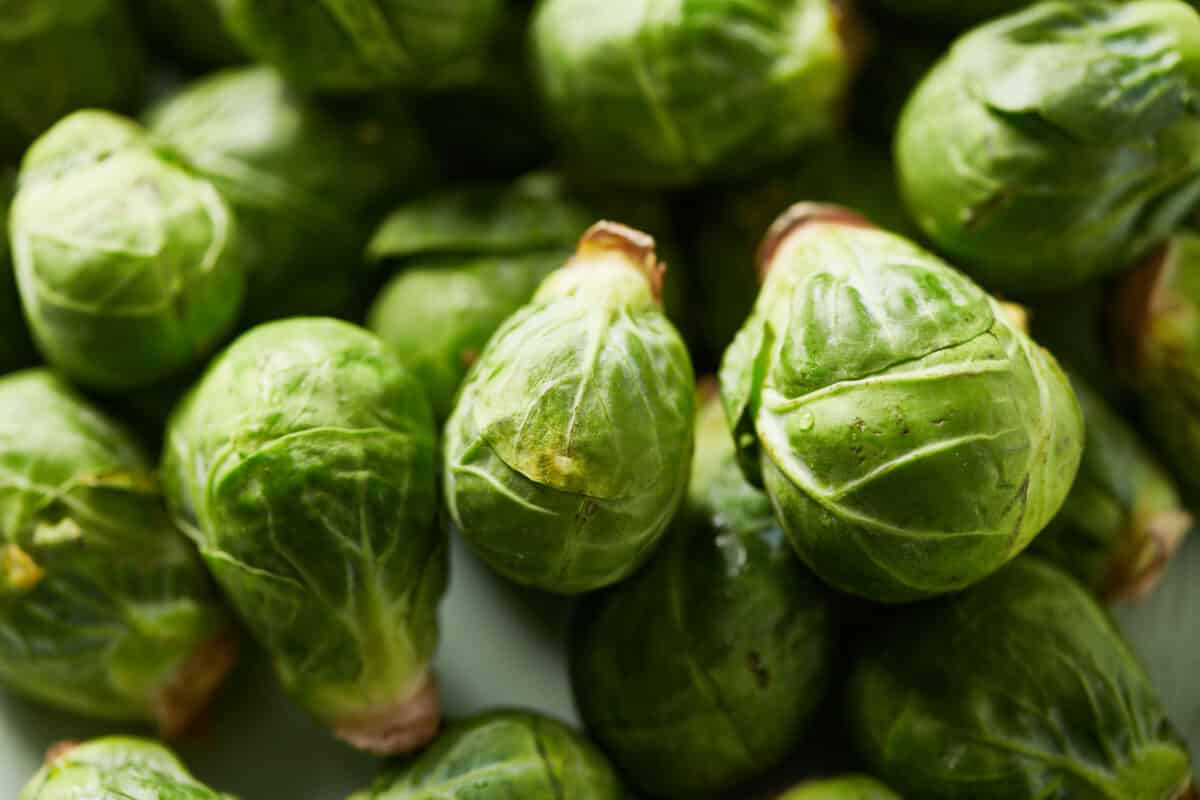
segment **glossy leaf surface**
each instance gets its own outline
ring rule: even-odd
[[[1082,415],[1066,378],[1050,355],[1035,345],[987,294],[939,259],[894,235],[867,227],[832,207],[799,207],[781,221],[775,249],[764,250],[768,272],[754,312],[725,355],[721,376],[723,397],[748,475],[762,481],[795,548],[817,574],[842,590],[883,602],[905,601],[961,589],[996,570],[1028,545],[1061,507],[1077,470],[1083,443]]]
[[[1130,3],[1061,1],[1042,3],[966,34],[928,75],[908,103],[899,126],[896,149],[901,185],[913,216],[933,243],[988,287],[1022,295],[1070,288],[1124,267],[1169,235],[1200,197],[1200,14],[1180,0],[1139,0]]]
[[[951,597],[902,609],[868,648],[854,674],[849,695],[852,718],[863,756],[878,774],[906,797],[1005,799],[1048,798],[1170,800],[1182,796],[1191,779],[1186,748],[1179,742],[1147,677],[1110,618],[1074,579],[1045,562],[1026,556],[975,587]]]
[[[220,356],[171,417],[164,454],[163,475],[174,515],[198,544],[207,563],[251,630],[270,652],[282,683],[303,706],[348,738],[345,729],[420,695],[429,684],[428,666],[437,640],[436,610],[446,583],[446,543],[436,526],[435,437],[432,414],[420,385],[380,340],[355,326],[329,319],[299,318],[260,326],[243,335]]]
[[[447,426],[443,477],[449,514],[476,551],[499,572],[521,583],[563,593],[586,591],[624,579],[649,556],[683,499],[691,459],[694,407],[692,366],[683,342],[663,313],[656,296],[660,277],[648,237],[634,234],[642,250],[626,252],[626,232],[610,237],[601,225],[583,239],[578,255],[547,279],[530,303],[508,319],[492,338],[466,380]]]

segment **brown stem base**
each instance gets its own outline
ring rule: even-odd
[[[47,750],[43,760],[46,765],[52,765],[80,746],[81,742],[72,740],[64,740],[51,745]]]
[[[1180,547],[1186,535],[1193,528],[1194,518],[1190,513],[1180,510],[1165,510],[1157,513],[1142,522],[1140,553],[1126,554],[1121,560],[1126,568],[1118,570],[1110,579],[1105,598],[1109,604],[1142,600],[1153,591],[1162,577],[1174,555]]]
[[[200,646],[174,677],[162,690],[156,702],[155,713],[161,735],[169,740],[184,733],[204,708],[237,661],[238,641],[236,630],[231,627],[223,630]]]
[[[352,746],[379,756],[399,755],[419,749],[433,739],[439,729],[441,716],[437,680],[431,673],[412,694],[400,701],[370,712],[342,718],[334,723],[334,735]]]

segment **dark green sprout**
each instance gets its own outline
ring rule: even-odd
[[[405,112],[391,103],[347,101],[338,104],[304,97],[289,87],[274,69],[258,66],[225,71],[195,82],[151,111],[148,124],[155,141],[216,186],[236,214],[241,252],[249,277],[243,317],[245,324],[304,314],[346,315],[353,311],[362,285],[368,281],[360,256],[376,221],[396,197],[424,185],[432,172],[431,155]]]
[[[685,0],[653,8],[634,0],[545,0],[535,12],[532,35],[536,71],[544,105],[572,165],[597,180],[645,186],[685,185],[712,178],[746,173],[794,152],[799,145],[833,131],[854,62],[854,29],[842,4],[831,0]]]
[[[165,733],[178,733],[203,706],[230,666],[235,652],[230,621],[192,545],[171,523],[150,462],[131,438],[47,369],[19,371],[0,380],[0,681],[24,695],[92,718],[153,722]]]
[[[0,157],[9,160],[20,156],[25,147],[65,115],[82,108],[110,108],[123,110],[135,102],[142,86],[143,66],[140,48],[124,0],[13,0],[0,4],[0,68],[4,77],[0,92]]]
[[[834,623],[831,596],[797,560],[764,495],[746,482],[739,467],[726,420],[714,391],[697,420],[696,452],[687,505],[653,560],[626,582],[584,597],[572,625],[571,670],[575,697],[588,730],[631,783],[652,797],[687,799],[716,796],[776,765],[797,747],[829,685],[833,667]]]
[[[1176,800],[1184,797],[1191,780],[1187,750],[1176,734],[1150,681],[1109,616],[1083,587],[1058,568],[1032,557],[1023,557],[967,592],[898,610],[869,642],[852,678],[849,695],[851,719],[862,755],[872,770],[904,796],[923,800],[1064,798],[1138,798],[1142,800]]]
[[[435,3],[416,3],[406,0],[218,0],[228,32],[255,59],[276,65],[296,85],[319,91],[340,92],[395,87],[425,91],[478,82],[486,72],[491,42],[501,27],[507,12],[504,0],[439,0]]]

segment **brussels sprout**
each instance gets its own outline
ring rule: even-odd
[[[1140,597],[1151,591],[1193,524],[1193,517],[1183,508],[1173,481],[1127,423],[1105,405],[1104,400],[1073,374],[1072,384],[1083,411],[1086,435],[1080,471],[1061,512],[1034,544],[1039,553],[1056,562],[1110,602]]]
[[[81,744],[65,743],[53,748],[47,759],[47,763],[26,786],[17,800],[170,800],[235,800],[231,796],[219,793],[205,786],[193,778],[181,762],[167,749],[153,741],[124,737],[107,737]]]
[[[101,389],[134,389],[176,374],[201,361],[233,326],[243,293],[245,276],[231,210],[211,183],[195,176],[158,151],[137,124],[107,112],[81,111],[63,120],[35,143],[25,157],[10,218],[13,255],[23,305],[38,347],[49,362],[77,381]]]
[[[0,682],[23,694],[75,713],[106,719],[155,721],[166,734],[179,731],[206,702],[231,665],[236,650],[229,620],[193,547],[171,524],[150,465],[133,441],[48,370],[21,371],[0,379],[0,589]]]
[[[1193,537],[1170,564],[1164,578],[1153,595],[1138,603],[1122,605],[1115,610],[1117,618],[1136,653],[1140,656],[1155,687],[1159,691],[1169,717],[1189,742],[1193,766],[1200,763],[1200,682],[1195,679],[1200,673],[1200,627],[1195,624],[1200,615],[1200,542]]]
[[[1123,279],[1113,301],[1115,356],[1131,381],[1138,398],[1144,424],[1189,496],[1195,498],[1200,492],[1200,478],[1195,467],[1200,448],[1200,328],[1200,235],[1189,233],[1174,238]]]
[[[124,108],[135,100],[142,81],[142,61],[139,47],[123,0],[23,0],[0,3],[0,64],[4,77],[0,95],[0,159],[17,158],[27,145],[66,114],[84,107]]]
[[[533,28],[534,60],[544,103],[568,154],[579,170],[603,181],[660,186],[689,184],[708,178],[745,173],[795,151],[797,145],[832,131],[852,69],[852,26],[844,8],[834,0],[683,0],[649,11],[643,3],[622,0],[544,0],[535,15]]]
[[[779,800],[901,800],[900,796],[872,778],[861,776],[852,775],[808,782],[791,790],[780,797]]]
[[[896,145],[900,182],[911,212],[931,240],[986,285],[1019,294],[1068,289],[1127,265],[1170,234],[1200,197],[1200,14],[1179,0],[1139,0],[1122,4],[1092,0],[1046,2],[973,31],[960,39],[924,80],[904,110]]]
[[[778,763],[798,744],[826,690],[832,670],[834,636],[831,601],[824,588],[798,562],[774,518],[768,497],[747,484],[736,461],[733,442],[714,388],[713,398],[705,404],[697,421],[696,453],[686,509],[650,564],[627,581],[584,599],[572,626],[571,673],[577,703],[590,731],[630,781],[651,796],[667,798],[704,798],[729,789]]]
[[[704,203],[693,246],[698,275],[704,344],[718,354],[727,347],[753,307],[758,288],[758,276],[754,266],[754,254],[764,232],[779,214],[797,201],[808,200],[836,203],[854,208],[887,229],[908,234],[912,228],[894,181],[892,163],[887,154],[860,140],[844,138],[807,149],[790,165],[777,167],[759,179],[719,190]]]
[[[21,307],[7,231],[0,231],[0,374],[35,364],[39,359],[29,332]],[[12,176],[4,175],[0,180],[0,219],[7,219],[15,187]]]
[[[883,602],[907,601],[961,589],[993,572],[1026,547],[1060,509],[1080,462],[1084,434],[1081,413],[1068,381],[1051,356],[1034,344],[991,297],[936,257],[836,206],[796,205],[774,224],[760,253],[766,280],[752,315],[725,355],[721,376],[725,404],[747,475],[765,486],[783,526],[799,554],[820,577],[845,591]]]
[[[243,316],[249,323],[302,314],[346,314],[365,279],[360,267],[362,249],[377,218],[401,188],[421,184],[430,168],[430,156],[407,117],[394,107],[351,104],[332,106],[298,96],[268,66],[230,70],[197,82],[150,113],[150,131],[195,171],[212,181],[236,212],[248,273],[248,292]]]
[[[216,0],[135,0],[134,7],[150,40],[163,57],[196,69],[202,69],[232,65],[246,60],[244,53],[228,34],[222,23]]]
[[[551,176],[537,173],[508,186],[479,187],[446,191],[401,207],[385,220],[368,248],[368,260],[401,270],[383,289],[368,313],[368,326],[401,354],[429,391],[437,418],[446,419],[452,409],[454,396],[468,369],[496,329],[531,298],[544,278],[564,263],[591,219],[585,209],[568,199],[560,182]]]
[[[447,427],[443,475],[449,513],[475,551],[499,572],[517,582],[560,593],[579,593],[613,583],[629,575],[648,557],[684,498],[692,451],[694,403],[692,366],[682,340],[662,313],[659,298],[662,272],[650,237],[614,223],[598,223],[582,238],[577,254],[544,282],[531,302],[515,314],[495,333],[467,378]]]
[[[371,788],[353,795],[349,800],[508,800],[513,797],[522,800],[620,800],[625,796],[610,766],[595,748],[566,725],[533,712],[499,711],[479,715],[451,726],[421,756],[379,777]]]
[[[422,389],[380,339],[352,325],[329,319],[300,318],[259,326],[241,337],[222,354],[174,412],[168,425],[162,470],[169,501],[182,527],[197,541],[208,564],[254,634],[269,650],[284,688],[348,743],[378,753],[400,752],[422,745],[435,734],[438,722],[437,689],[428,666],[437,638],[437,606],[446,584],[446,541],[436,525],[435,436],[432,414]]]
[[[325,91],[353,91],[393,86],[424,90],[474,83],[484,74],[489,44],[503,22],[506,13],[504,0],[440,0],[415,3],[411,0],[218,0],[226,27],[248,54],[279,67],[291,81],[306,88]]]
[[[1178,740],[1147,677],[1110,618],[1073,579],[1049,564],[1027,556],[963,593],[939,601],[906,607],[889,620],[854,670],[849,693],[851,715],[862,755],[878,774],[904,796],[932,800],[984,797],[996,800],[1039,798],[1138,798],[1142,800],[1181,799],[1191,780],[1186,749]]]

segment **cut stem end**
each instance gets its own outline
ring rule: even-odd
[[[582,237],[571,265],[585,265],[592,258],[609,254],[619,254],[635,266],[646,278],[655,301],[662,305],[662,288],[666,265],[658,260],[654,238],[648,234],[622,224],[610,221],[600,221],[591,227]]]
[[[64,740],[51,745],[46,752],[44,759],[44,763],[48,766],[53,764],[59,761],[81,745],[81,742],[73,740]]]
[[[436,678],[429,673],[416,690],[403,700],[373,711],[343,718],[334,724],[334,733],[338,738],[355,747],[378,756],[402,755],[421,748],[435,737],[439,729],[441,716],[439,693]]]
[[[809,226],[824,224],[872,229],[877,227],[865,217],[850,209],[838,205],[803,202],[792,206],[776,219],[769,229],[758,251],[757,259],[760,281],[765,279],[777,252],[790,237]]]
[[[237,660],[238,648],[238,636],[235,628],[229,626],[200,646],[172,679],[162,690],[157,701],[155,713],[161,735],[167,739],[174,739],[185,733],[200,714],[208,705],[211,698],[231,670]]]
[[[1111,604],[1139,600],[1149,595],[1157,585],[1194,523],[1194,515],[1179,509],[1172,509],[1155,513],[1141,522],[1141,552],[1114,575],[1104,598]]]

